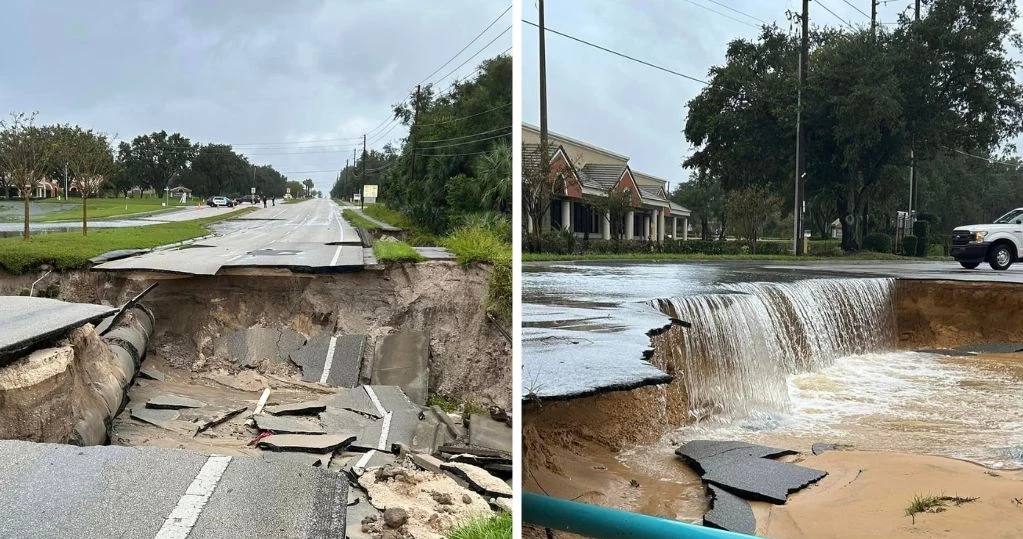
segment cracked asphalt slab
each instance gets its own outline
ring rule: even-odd
[[[125,537],[154,537],[191,487],[195,488],[196,479],[210,456],[179,450],[112,446],[84,447],[16,441],[0,441],[0,473],[4,479],[0,495],[0,529],[5,537],[36,538]],[[242,457],[231,457],[222,475],[203,484],[210,493],[187,537],[193,538],[254,537],[314,538],[343,537],[347,491],[346,478],[334,472],[287,463],[273,463]]]
[[[332,201],[324,199],[315,199],[306,202],[259,209],[241,218],[220,222],[214,228],[216,236],[202,240],[203,249],[195,249],[193,244],[182,248],[158,250],[139,255],[106,262],[92,268],[101,271],[147,271],[191,275],[216,275],[224,271],[247,268],[276,269],[288,269],[296,273],[323,273],[361,270],[363,266],[363,248],[357,232],[341,215],[341,208]]]

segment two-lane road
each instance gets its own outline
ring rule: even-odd
[[[178,248],[155,251],[142,255],[97,265],[94,269],[104,271],[147,271],[199,275],[215,275],[225,270],[247,268],[282,269],[307,273],[353,271],[363,267],[363,249],[360,238],[353,227],[341,217],[341,208],[330,200],[317,199],[297,204],[284,204],[259,209],[242,217],[220,223],[216,226],[217,236]]]

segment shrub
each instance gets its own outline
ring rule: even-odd
[[[932,257],[940,257],[947,256],[944,245],[938,244],[933,244],[929,246],[927,252],[927,256]]]
[[[902,238],[902,254],[905,256],[914,256],[916,252],[917,244],[918,240],[916,236],[909,235]]]
[[[481,226],[477,225],[459,229],[444,240],[444,246],[454,253],[459,263],[464,264],[475,262],[486,262],[490,263],[501,257],[508,248],[508,244],[502,242],[495,233]]]
[[[883,253],[892,253],[892,239],[890,235],[882,233],[872,233],[865,236],[863,240],[863,248],[868,251]]]
[[[574,235],[566,231],[552,231],[541,234],[539,251],[552,254],[570,254],[574,251],[576,239]]]
[[[511,260],[511,256],[503,256],[494,261],[492,272],[488,282],[486,302],[487,309],[493,316],[501,321],[506,326],[510,325],[512,321],[513,276]]]
[[[928,221],[918,220],[913,225],[913,235],[917,238],[916,249],[908,254],[922,257],[926,255],[929,244],[929,231],[930,225]]]
[[[495,515],[487,516],[478,516],[452,529],[447,536],[447,539],[510,539],[513,534],[512,517],[508,512]]]

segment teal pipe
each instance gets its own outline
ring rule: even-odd
[[[559,530],[597,539],[735,539],[751,539],[747,535],[689,524],[678,521],[655,517],[589,504],[575,502],[523,491],[522,513],[524,522],[540,527]]]

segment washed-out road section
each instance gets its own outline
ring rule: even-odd
[[[255,211],[244,216],[217,224],[215,236],[177,248],[153,251],[145,254],[108,262],[95,266],[96,271],[143,271],[193,275],[216,275],[228,271],[248,268],[267,269],[286,269],[302,273],[321,273],[359,270],[363,267],[363,246],[354,228],[341,217],[341,209],[331,200],[318,199],[296,204],[283,204]]]
[[[984,267],[973,270],[962,269],[956,262],[813,262],[809,263],[742,261],[716,262],[610,262],[527,263],[523,265],[523,362],[522,391],[525,399],[564,400],[612,391],[665,383],[672,378],[643,359],[651,344],[648,332],[665,326],[671,320],[650,304],[654,300],[671,297],[722,292],[719,284],[750,282],[789,282],[808,279],[890,278],[1023,283],[1023,263],[1005,271],[994,271]]]

